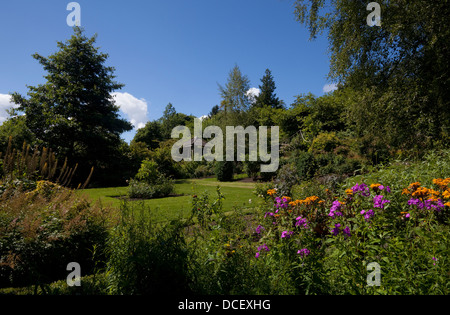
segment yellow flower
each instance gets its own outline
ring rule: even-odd
[[[371,183],[370,188],[374,190],[378,189],[378,187],[382,184],[376,183],[378,184],[372,184]]]
[[[448,186],[450,183],[450,178],[443,179],[439,178],[437,179],[433,179],[433,183],[438,186],[442,189],[445,190]]]
[[[282,199],[286,199],[286,202],[290,202],[291,200],[291,198],[286,196],[283,196]]]
[[[450,199],[450,189],[448,189],[442,193],[443,198],[448,199]]]

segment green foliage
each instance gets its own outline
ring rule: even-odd
[[[98,204],[94,204],[83,197],[77,196],[74,192],[47,182],[39,182],[35,191],[29,193],[17,191],[15,193],[1,196],[0,235],[0,287],[15,287],[36,284],[43,284],[65,278],[67,274],[66,268],[68,263],[75,261],[81,264],[86,275],[93,272],[95,267],[103,260],[102,256],[93,257],[94,248],[101,252],[105,246],[109,225],[114,216],[111,209],[107,209]]]
[[[296,171],[297,169],[299,179],[302,180],[308,180],[312,178],[316,173],[318,166],[315,158],[313,154],[309,152],[300,151],[299,153],[295,155]]]
[[[176,221],[170,224],[158,225],[150,221],[143,208],[138,211],[134,211],[124,204],[121,212],[120,223],[111,231],[111,235],[108,240],[107,255],[107,271],[110,294],[141,295],[170,294],[188,294],[190,280],[188,276],[188,253],[183,230],[184,226]]]
[[[274,181],[275,187],[277,189],[277,193],[282,196],[286,196],[291,195],[291,188],[299,182],[299,178],[297,169],[295,165],[289,163],[281,166]]]
[[[339,138],[337,137],[335,132],[328,133],[326,132],[322,132],[316,136],[312,142],[311,146],[309,150],[311,152],[316,153],[320,153],[331,152],[340,144],[339,142]]]
[[[114,81],[114,67],[105,66],[108,55],[99,52],[99,48],[93,47],[97,37],[87,38],[80,28],[75,28],[72,37],[64,43],[58,42],[59,51],[47,57],[36,54],[32,55],[43,67],[47,74],[45,83],[36,87],[30,86],[27,99],[17,93],[12,93],[12,101],[19,105],[16,111],[26,113],[25,120],[27,128],[33,133],[38,143],[52,149],[57,155],[66,157],[71,161],[77,161],[80,165],[80,176],[87,176],[87,171],[92,165],[96,167],[96,180],[100,181],[113,169],[116,175],[121,170],[113,163],[121,159],[118,149],[120,145],[120,134],[133,128],[131,124],[119,117],[119,109],[111,95],[114,91],[124,86]]]
[[[256,97],[255,102],[253,105],[255,107],[260,107],[267,106],[273,108],[282,108],[282,102],[276,97],[275,90],[276,88],[274,80],[270,70],[266,68],[265,74],[261,80],[262,85],[259,86],[260,94]]]
[[[216,177],[218,181],[224,182],[233,180],[234,169],[233,162],[227,161],[223,160],[225,161],[216,161],[215,170]]]
[[[156,162],[152,160],[146,160],[142,161],[141,167],[135,177],[136,178],[129,181],[128,196],[131,198],[139,198],[146,199],[164,197],[169,195],[174,192],[174,182],[166,174],[162,173],[158,170],[158,166]]]
[[[447,109],[449,105],[449,65],[446,61],[448,52],[446,47],[450,30],[448,18],[450,10],[446,2],[435,2],[431,3],[418,0],[411,1],[401,0],[382,2],[382,27],[371,27],[366,24],[367,14],[366,3],[355,1],[335,1],[329,7],[323,0],[297,0],[295,14],[300,22],[308,27],[312,38],[326,31],[329,39],[330,61],[330,78],[342,85],[348,94],[348,117],[358,133],[397,148],[422,151],[424,147],[432,147],[449,138],[450,113]],[[354,30],[359,30],[357,37]]]

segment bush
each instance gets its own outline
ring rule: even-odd
[[[170,179],[160,174],[160,177],[152,184],[143,181],[133,180],[129,180],[128,195],[131,198],[147,199],[165,197],[174,193],[175,188],[173,180]]]
[[[66,266],[70,262],[78,262],[82,267],[84,273],[88,274],[93,271],[96,264],[93,257],[94,248],[101,252],[105,246],[110,220],[106,215],[113,215],[113,213],[97,204],[93,204],[84,197],[70,190],[55,186],[49,183],[41,182],[35,191],[26,193],[18,190],[5,194],[1,197],[0,216],[0,287],[14,287],[46,283],[56,280],[63,279],[67,276]]]
[[[313,153],[301,151],[298,155],[295,160],[296,162],[296,167],[298,176],[300,180],[308,180],[312,178],[315,174],[317,170],[318,166]]]
[[[298,184],[299,180],[296,167],[292,164],[284,164],[280,169],[274,182],[278,194],[282,196],[286,196],[291,194],[291,190],[294,185]]]
[[[217,161],[216,164],[215,172],[217,180],[222,181],[220,182],[231,181],[233,180],[233,175],[234,171],[233,166],[233,162],[227,161]]]
[[[144,208],[132,209],[125,205],[121,209],[121,222],[114,228],[108,241],[107,255],[108,253],[107,268],[108,280],[111,294],[139,295],[166,294],[175,295],[188,293],[189,282],[187,258],[188,254],[183,233],[184,226],[177,222],[160,225],[153,224],[147,216]]]
[[[309,149],[309,152],[316,153],[320,153],[331,152],[340,145],[340,139],[337,137],[335,132],[323,132],[321,133],[315,137]]]
[[[260,168],[260,163],[262,162],[254,161],[249,161],[249,158],[247,154],[246,159],[243,163],[244,172],[248,175],[247,176],[251,178],[255,181],[257,180],[259,174]]]

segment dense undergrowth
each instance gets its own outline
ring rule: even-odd
[[[450,150],[429,154],[420,162],[397,162],[348,179],[331,189],[314,179],[294,185],[289,196],[279,195],[275,185],[259,185],[256,193],[265,200],[263,206],[257,206],[251,214],[237,210],[226,214],[222,211],[223,196],[218,188],[217,195],[200,195],[192,197],[191,217],[160,224],[149,221],[146,208],[124,202],[115,221],[105,219],[105,209],[88,202],[77,200],[67,191],[59,192],[53,188],[49,203],[30,201],[44,198],[41,193],[23,193],[27,198],[18,197],[2,204],[8,211],[2,211],[2,230],[1,237],[3,288],[20,282],[6,283],[8,272],[24,275],[27,268],[37,275],[29,285],[41,284],[41,288],[2,289],[4,294],[207,294],[448,294],[450,285],[449,263],[450,233]],[[70,261],[77,261],[82,265],[83,276],[80,287],[68,287],[63,278],[68,274],[64,266]],[[50,284],[45,277],[47,269],[30,262],[37,262],[36,254],[46,266],[52,266],[52,276],[58,276],[61,281]],[[64,254],[64,250],[71,246],[80,250]],[[13,209],[20,209],[21,219],[17,221]],[[56,240],[51,230],[58,231]],[[95,247],[95,256],[89,255]]]

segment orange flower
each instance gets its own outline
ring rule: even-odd
[[[444,204],[446,206],[450,208],[450,202],[448,202]]]
[[[450,199],[450,189],[448,189],[442,193],[443,198],[446,199]]]
[[[348,196],[352,196],[353,195],[353,191],[350,187],[350,189],[345,190],[345,192],[347,195]]]
[[[412,194],[413,197],[421,198],[422,199],[426,198],[429,194],[430,193],[429,189],[422,187],[418,187]]]
[[[402,190],[402,195],[409,195],[411,192],[406,188]]]
[[[276,190],[274,189],[269,189],[267,192],[268,195],[272,196],[276,194]]]
[[[282,199],[286,199],[286,202],[290,202],[291,200],[291,198],[286,196],[283,196]]]
[[[370,188],[374,190],[378,190],[379,186],[380,186],[382,185],[378,183],[376,184],[372,184],[371,183]]]
[[[445,190],[448,186],[450,183],[450,178],[443,179],[439,178],[437,179],[433,179],[433,183],[438,186],[440,187],[438,188]]]

